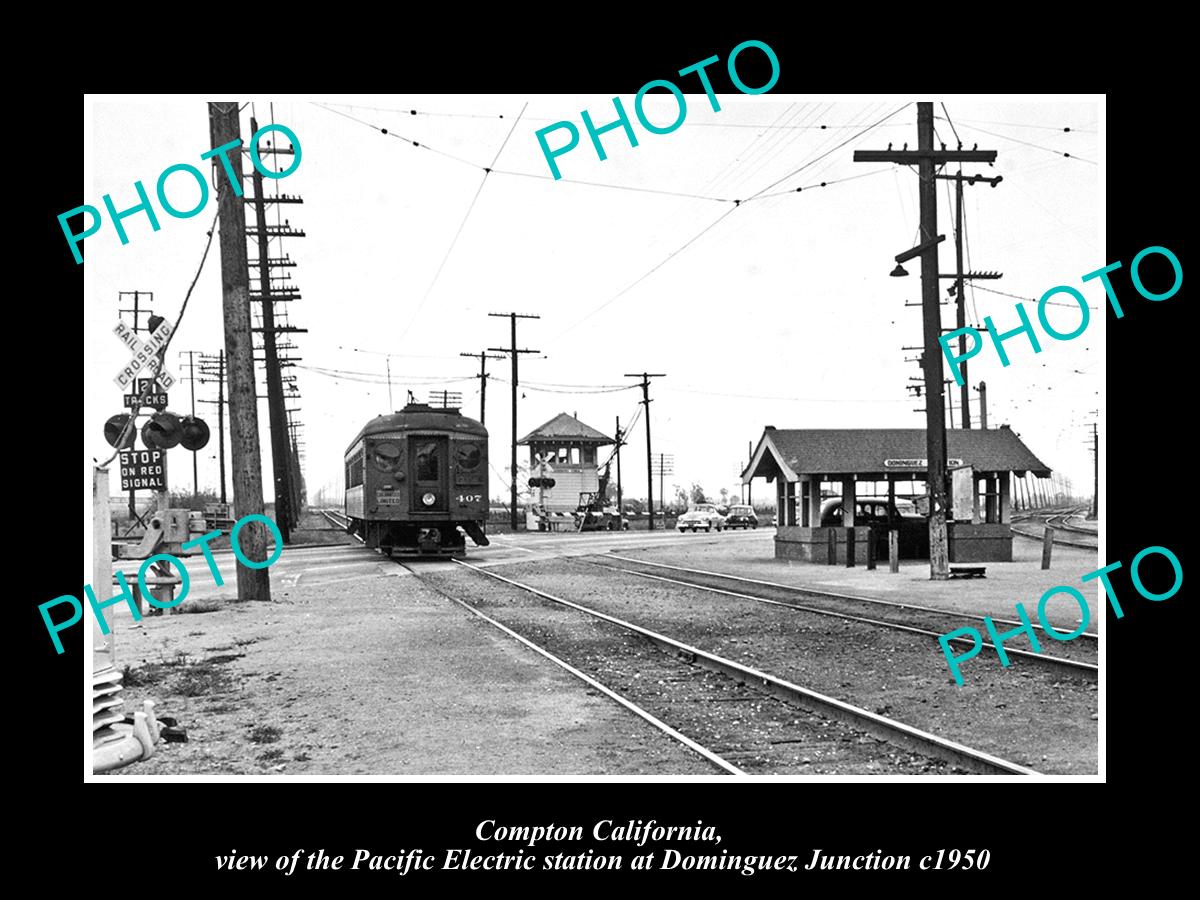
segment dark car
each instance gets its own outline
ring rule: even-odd
[[[902,558],[928,558],[929,552],[928,527],[927,519],[918,513],[913,501],[897,497],[889,515],[889,503],[886,497],[858,497],[855,506],[855,526],[870,526],[875,543],[877,558],[886,559],[888,555],[888,531],[892,526],[899,531],[899,553]],[[842,526],[843,505],[840,497],[830,497],[823,502],[821,510],[821,526]]]
[[[726,520],[725,527],[729,529],[740,528],[758,528],[758,519],[753,507],[746,505],[735,505],[730,506]]]

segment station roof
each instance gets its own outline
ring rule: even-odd
[[[800,475],[875,475],[881,480],[890,474],[908,474],[926,470],[926,433],[924,429],[776,429],[767,427],[750,463],[743,472],[743,484],[755,477],[773,478],[781,475],[788,481],[798,481]],[[1040,477],[1049,477],[1050,471],[1007,425],[996,429],[946,429],[949,466],[968,465],[978,472],[1028,472]]]
[[[613,444],[614,440],[570,415],[563,412],[532,431],[517,442],[522,446],[534,442],[547,442],[564,441],[568,442],[601,445]]]

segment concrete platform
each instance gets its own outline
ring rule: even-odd
[[[132,669],[126,702],[155,699],[159,714],[175,717],[188,732],[189,742],[162,745],[154,758],[116,772],[120,776],[200,774],[330,774],[401,776],[543,776],[716,774],[713,767],[580,681],[436,593],[399,566],[366,549],[354,546],[287,550],[272,569],[271,603],[223,603],[236,595],[231,554],[214,555],[226,580],[221,588],[212,583],[202,556],[188,562],[193,585],[178,614],[149,617],[136,625],[125,611],[115,621],[117,666]]]
[[[671,545],[635,551],[614,551],[624,555],[782,583],[900,602],[909,602],[946,610],[1014,618],[1014,601],[1022,601],[1031,618],[1036,618],[1036,604],[1045,591],[1056,585],[1077,587],[1089,601],[1091,620],[1088,631],[1097,632],[1098,583],[1082,584],[1079,577],[1100,567],[1097,552],[1055,545],[1050,570],[1041,570],[1041,543],[1017,537],[1013,539],[1014,562],[973,564],[987,566],[986,578],[956,579],[938,582],[930,581],[928,561],[902,561],[899,573],[891,574],[885,559],[874,572],[863,565],[850,567],[774,559],[773,529],[762,529],[737,543],[706,542],[703,546]],[[1069,629],[1078,623],[1078,605],[1067,595],[1051,600],[1048,607],[1051,622]]]

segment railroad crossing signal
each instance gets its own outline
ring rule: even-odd
[[[147,448],[164,450],[172,448],[178,445],[182,439],[183,429],[179,418],[168,411],[154,414],[144,425],[141,432],[143,442]]]
[[[181,445],[186,449],[192,451],[198,451],[208,444],[210,436],[210,430],[205,421],[191,414],[182,418],[180,422],[182,431],[180,441]]]
[[[109,418],[104,425],[104,435],[107,442],[113,447],[117,447],[120,436],[124,430],[129,419],[129,414],[118,414]],[[131,429],[127,436],[123,449],[131,449],[134,445],[136,435]]]

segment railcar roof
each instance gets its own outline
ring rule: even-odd
[[[445,431],[472,435],[487,439],[486,427],[478,421],[462,415],[459,410],[432,407],[426,404],[414,403],[395,413],[375,417],[363,427],[347,447],[347,454],[363,437],[375,434],[400,431]]]

